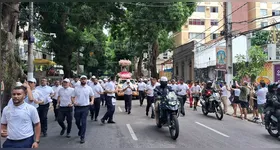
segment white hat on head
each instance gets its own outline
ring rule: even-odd
[[[16,86],[21,86],[24,85],[20,82],[16,82]]]
[[[105,81],[108,81],[108,79],[106,78],[102,79]]]
[[[91,79],[95,79],[97,77],[93,76],[92,75]]]
[[[36,83],[36,79],[34,78],[30,78],[32,79],[28,79],[28,82],[31,82]]]
[[[66,78],[62,81],[65,82],[70,83],[70,80],[67,78]]]
[[[80,79],[85,78],[87,79],[87,76],[83,75],[80,77]]]

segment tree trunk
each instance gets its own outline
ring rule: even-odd
[[[158,78],[156,63],[157,58],[159,54],[159,46],[158,39],[153,43],[152,50],[152,61],[150,65],[151,65],[151,77]]]
[[[68,58],[65,62],[64,60],[63,64],[64,78],[70,78],[72,76],[71,71],[71,64],[68,62],[71,62],[72,57],[72,53],[68,55],[70,56],[66,57]]]
[[[137,66],[137,76],[138,78],[142,77],[142,67],[143,59],[143,55],[140,55],[139,60]]]
[[[4,4],[3,5],[3,18],[1,26],[4,28],[2,30],[0,27],[1,31],[2,40],[0,44],[1,46],[2,44],[2,60],[2,64],[3,68],[0,68],[1,69],[3,70],[3,79],[5,88],[2,102],[2,106],[1,110],[6,105],[8,101],[11,97],[11,91],[14,86],[16,81],[21,74],[21,69],[20,65],[19,60],[15,54],[14,50],[17,25],[19,12],[19,2],[12,2]]]

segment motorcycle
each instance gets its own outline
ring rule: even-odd
[[[277,125],[279,120],[275,117],[273,113],[272,114],[270,118],[269,117],[269,122],[268,126],[266,125],[265,127],[270,135],[273,137],[274,137],[278,138],[276,137],[280,136],[280,131],[279,133]],[[275,96],[273,96],[273,98],[278,98]],[[267,115],[267,113],[264,114]],[[265,117],[266,119],[266,116]]]
[[[156,124],[158,128],[161,128],[163,126],[167,126],[169,129],[170,134],[172,139],[175,140],[178,138],[179,134],[179,124],[178,120],[179,114],[179,110],[178,110],[180,103],[175,93],[176,92],[170,92],[165,96],[158,96],[155,105],[156,107],[155,112]],[[158,95],[162,95],[161,93]]]
[[[205,116],[207,116],[208,113],[215,113],[216,116],[218,120],[222,120],[223,116],[223,110],[221,106],[221,103],[220,96],[215,90],[213,93],[209,90],[206,91],[206,96],[208,99],[208,108],[206,108],[206,99],[205,101],[202,97],[200,101],[200,102],[202,106],[202,111]]]

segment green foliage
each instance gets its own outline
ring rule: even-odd
[[[255,81],[256,77],[262,72],[264,65],[267,59],[267,55],[266,55],[261,47],[257,46],[254,46],[250,48],[249,53],[249,62],[246,62],[246,57],[243,55],[238,55],[236,56],[237,60],[237,69],[238,71],[236,77],[235,75],[235,80],[240,81],[242,78],[247,76],[250,77],[252,82]]]
[[[252,44],[252,46],[262,46],[266,44],[267,44],[268,39],[269,35],[269,31],[258,31],[260,32],[256,32],[254,36],[253,36],[251,40]]]

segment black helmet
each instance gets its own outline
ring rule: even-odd
[[[212,81],[208,80],[210,81],[207,81],[206,86],[207,88],[211,88],[212,84]]]
[[[271,93],[276,91],[277,89],[277,93],[279,91],[278,84],[274,83],[272,83],[268,85],[268,92],[270,92]]]

